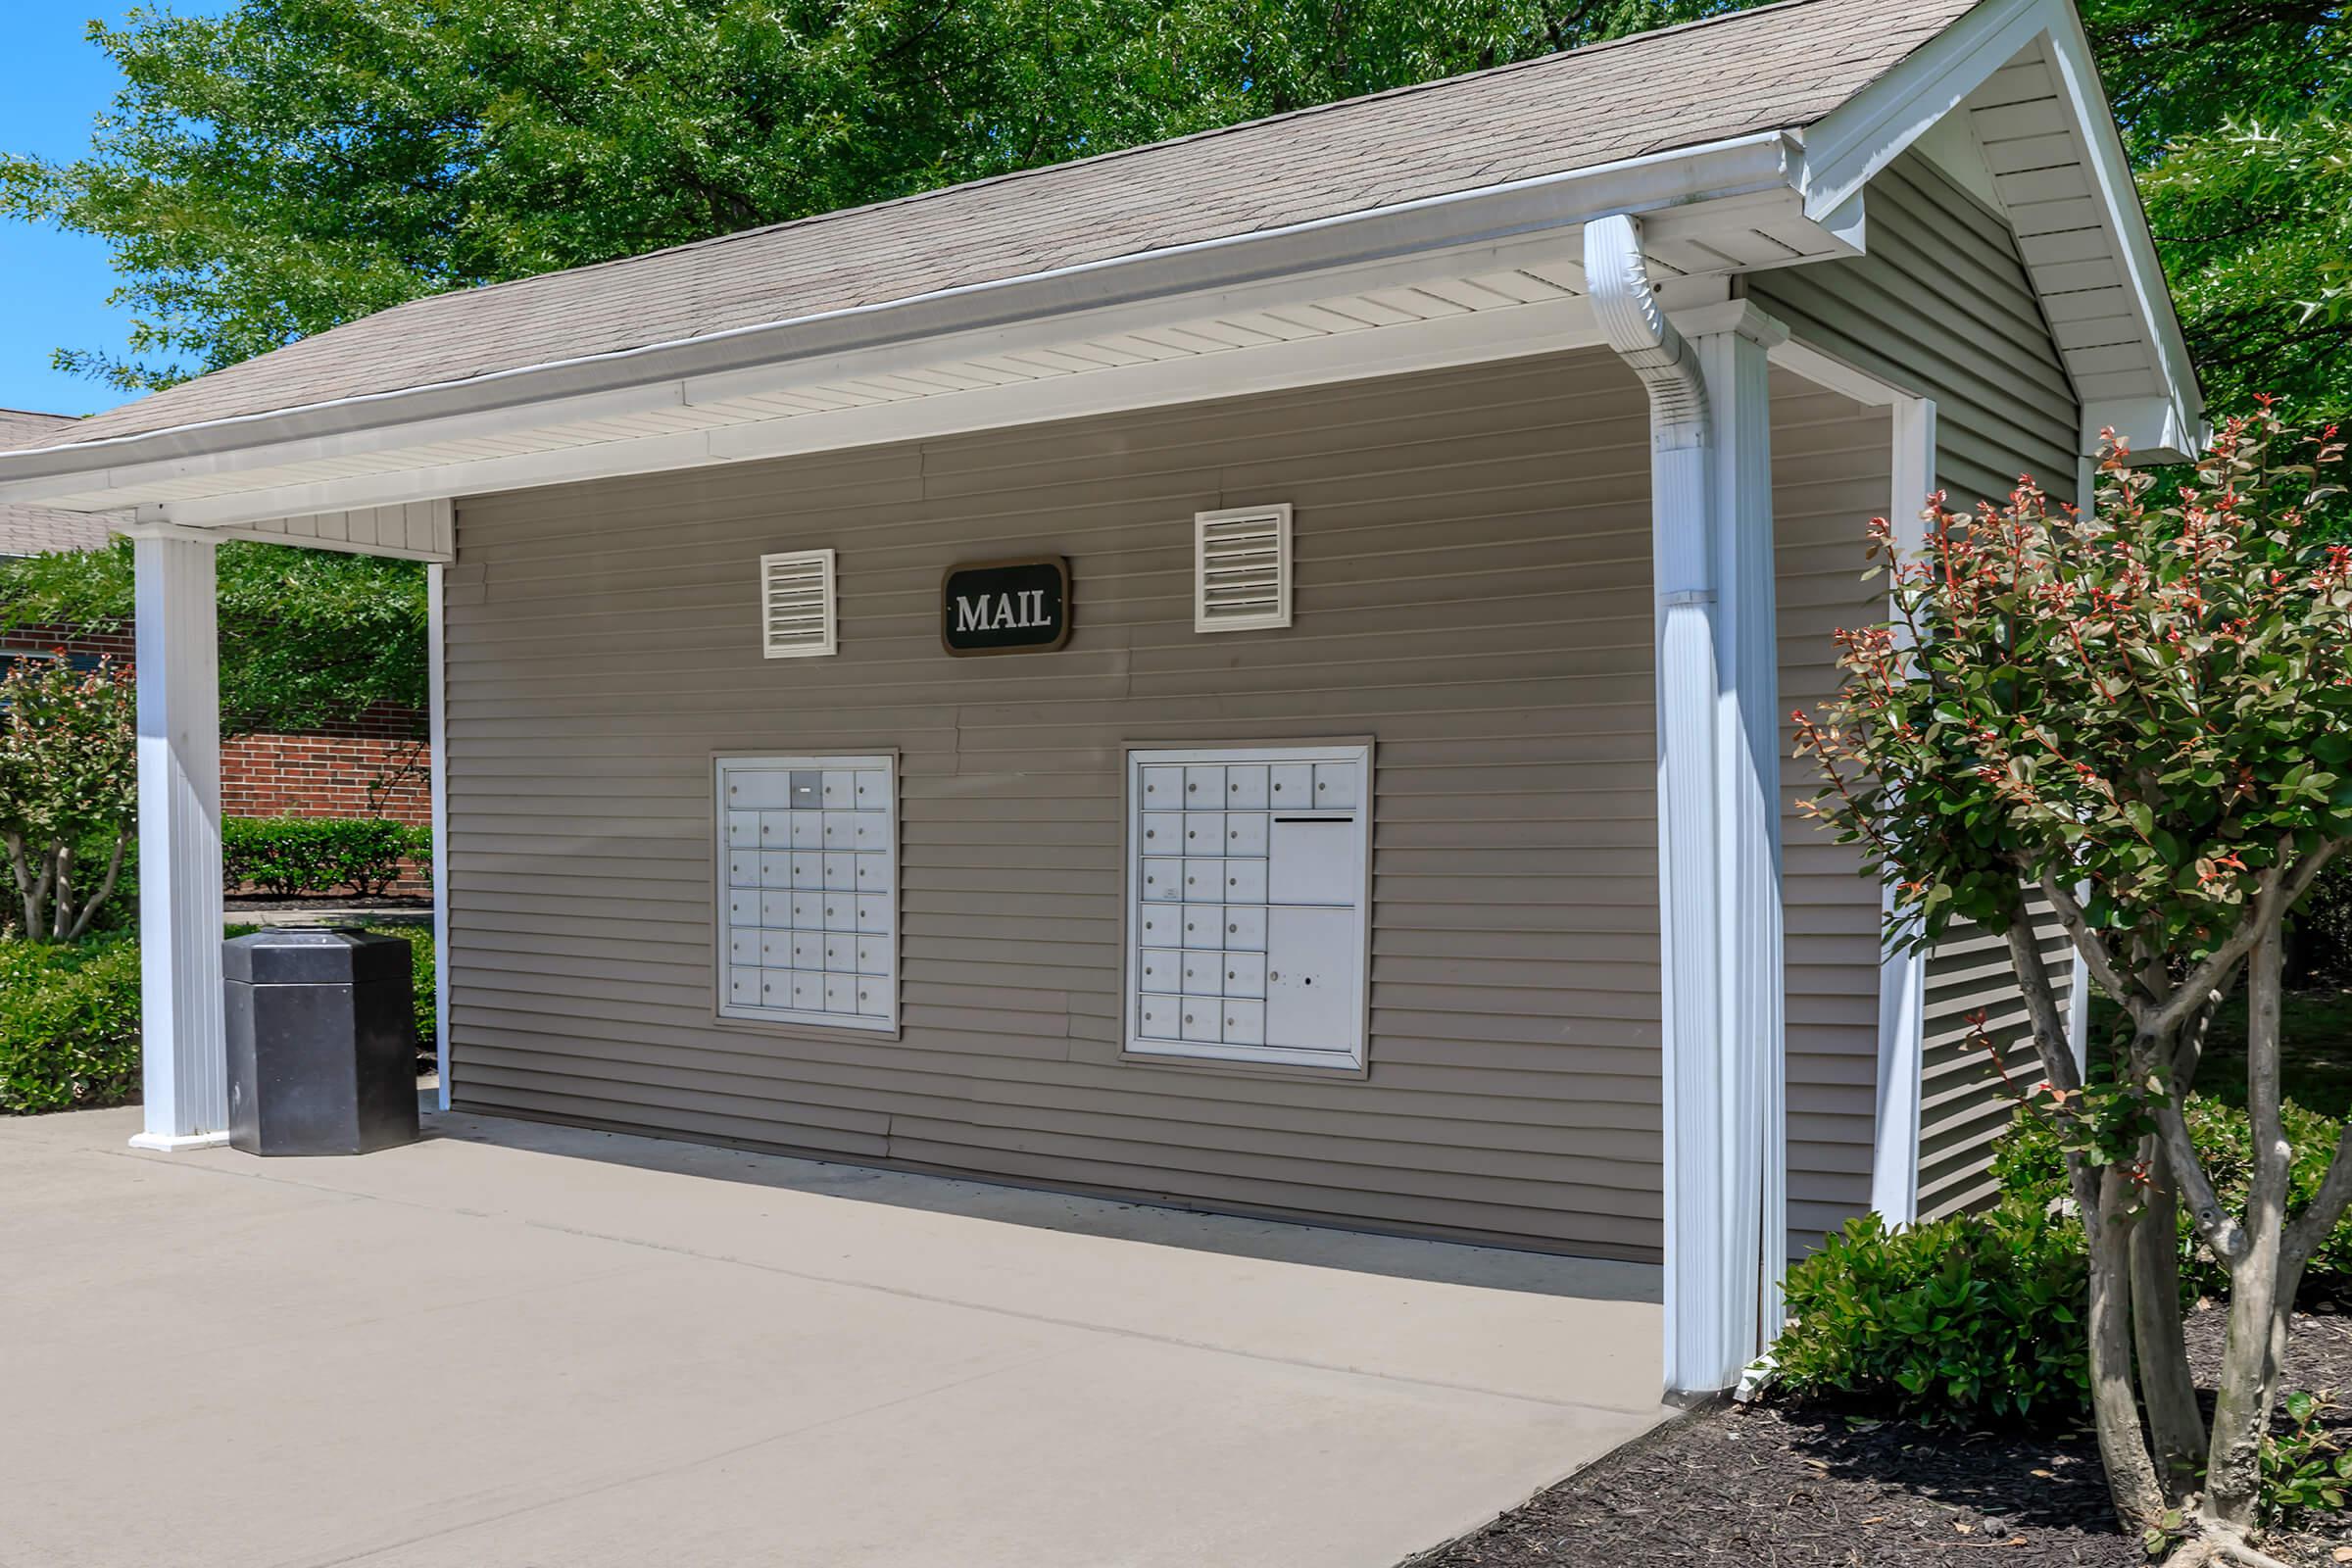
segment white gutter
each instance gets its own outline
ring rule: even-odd
[[[465,378],[40,449],[0,453],[0,499],[23,500],[255,467],[431,439],[412,427],[424,420],[461,421],[491,410],[595,398],[599,415],[624,390],[1022,322],[1110,305],[1132,303],[1577,227],[1589,218],[1611,212],[1647,212],[1661,231],[1672,232],[1674,210],[1727,198],[1798,190],[1804,158],[1793,133],[1768,132],[1291,224],[660,343],[499,370]]]

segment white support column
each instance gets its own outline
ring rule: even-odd
[[[1736,1091],[1726,1118],[1753,1179],[1733,1175],[1725,1197],[1734,1235],[1757,1238],[1761,1255],[1737,1275],[1732,1321],[1753,1326],[1754,1346],[1740,1365],[1777,1336],[1783,1319],[1781,1285],[1786,1269],[1785,940],[1782,890],[1782,762],[1775,543],[1770,458],[1769,352],[1788,332],[1753,305],[1737,302],[1673,313],[1672,321],[1695,347],[1710,402],[1715,439],[1710,476],[1719,599],[1714,619],[1718,671],[1716,802],[1720,898],[1715,909],[1722,965],[1719,1035]]]
[[[1778,1326],[1779,1282],[1786,1250],[1779,742],[1766,354],[1780,329],[1744,301],[1704,307],[1667,320],[1651,292],[1634,220],[1617,216],[1586,226],[1586,271],[1596,318],[1611,345],[1643,381],[1651,403],[1663,1039],[1666,1384],[1690,1392],[1727,1389]]]
[[[438,1108],[448,1110],[451,1101],[450,1002],[447,774],[446,734],[445,565],[437,562],[427,565],[428,612],[428,725],[431,848],[430,865],[433,888],[432,927],[435,968],[435,1014]]]
[[[1910,1224],[1917,1219],[1924,1060],[1926,956],[1924,950],[1884,948],[1880,971],[1877,1082],[1871,1207],[1888,1227]],[[1936,484],[1936,406],[1933,400],[1888,391],[1892,427],[1892,485],[1887,516],[1898,557],[1917,560],[1926,550],[1926,525],[1922,514]],[[1893,889],[1883,888],[1882,914],[1892,915]],[[1908,630],[1898,621],[1893,628],[1898,645],[1907,645]]]
[[[170,1151],[224,1143],[227,1131],[221,943],[223,932],[220,795],[219,664],[214,540],[168,527],[133,527],[135,574],[138,803],[144,1130],[129,1141],[134,1147]]]

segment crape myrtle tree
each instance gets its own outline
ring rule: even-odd
[[[95,670],[76,670],[62,660],[20,660],[0,683],[0,853],[4,853],[14,893],[12,917],[0,917],[0,931],[14,923],[32,941],[75,941],[87,934],[97,913],[116,889],[135,821],[135,698],[129,669],[102,660]]]
[[[1888,941],[1923,946],[1963,921],[2007,936],[2044,1077],[2023,1096],[2058,1127],[2089,1254],[2089,1348],[2098,1441],[2120,1519],[2180,1561],[2270,1562],[2252,1544],[2265,1439],[2279,1386],[2288,1316],[2307,1260],[2352,1200],[2352,1129],[2309,1205],[2291,1213],[2278,1056],[2282,921],[2352,836],[2352,547],[2344,546],[2343,449],[2334,428],[2296,430],[2268,406],[2226,424],[2205,460],[2170,480],[2129,468],[2111,445],[2091,513],[2053,503],[2030,481],[1970,516],[1931,500],[1924,555],[1903,559],[1884,518],[1872,524],[1874,565],[1892,574],[1893,624],[1840,633],[1842,691],[1819,715],[1797,714],[1799,751],[1817,759],[1827,782],[1812,807],[1893,889]],[[2242,1205],[2223,1203],[2181,1113],[2216,1005],[2240,983],[2248,995],[2247,1098],[2256,1155]],[[2230,1275],[2227,1346],[2212,1421],[2202,1415],[2183,1348],[2176,1204]],[[2052,909],[2124,1023],[2079,1070],[2029,903]]]

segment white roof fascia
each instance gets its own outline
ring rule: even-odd
[[[2103,95],[2088,40],[2068,0],[1988,0],[1805,131],[1805,214],[1818,221],[1855,200],[1865,184],[2022,51],[2041,39],[2088,156],[2086,168],[2116,240],[2140,322],[2166,389],[2164,397],[2090,402],[2082,409],[2083,451],[2097,452],[2099,429],[2110,424],[2131,438],[2134,454],[2156,462],[2189,457],[2204,445],[2203,401],[2122,142]]]
[[[477,430],[484,415],[536,423],[680,405],[689,381],[737,380],[777,365],[1038,320],[1128,302],[1172,299],[1208,290],[1552,232],[1569,240],[1589,217],[1623,212],[1702,217],[1705,204],[1782,190],[1795,203],[1803,159],[1792,134],[1768,132],[1274,228],[606,354],[502,370],[475,377],[86,442],[0,454],[0,499],[35,499],[408,446],[430,438],[431,421]]]

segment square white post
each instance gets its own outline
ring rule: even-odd
[[[1736,301],[1669,314],[1695,351],[1713,418],[1708,479],[1717,598],[1712,618],[1717,682],[1714,694],[1715,938],[1719,981],[1714,1031],[1722,1094],[1716,1109],[1728,1166],[1720,1172],[1726,1326],[1737,1362],[1723,1370],[1731,1378],[1780,1332],[1786,1257],[1785,956],[1781,821],[1782,795],[1775,539],[1770,457],[1769,350],[1788,336],[1785,329],[1750,304]]]
[[[167,527],[133,528],[135,574],[138,804],[144,1130],[129,1141],[136,1148],[171,1151],[224,1143],[227,1130],[221,945],[223,914],[220,808],[219,662],[215,541]]]

